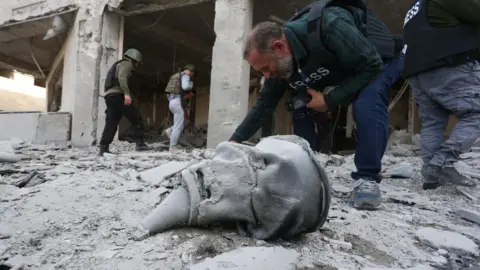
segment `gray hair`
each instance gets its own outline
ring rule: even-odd
[[[252,49],[256,49],[261,53],[267,52],[271,50],[270,45],[271,41],[275,39],[281,39],[283,35],[283,31],[282,26],[274,22],[263,22],[256,25],[253,29],[249,36],[245,45],[243,54],[243,58],[246,59],[252,50]]]

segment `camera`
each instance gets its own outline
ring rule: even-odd
[[[312,98],[305,89],[304,91],[299,91],[294,94],[286,103],[287,109],[289,111],[293,111],[298,109],[303,108],[312,100]]]

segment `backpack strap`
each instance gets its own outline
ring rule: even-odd
[[[376,47],[379,54],[383,57],[393,57],[395,54],[395,41],[387,26],[369,9],[362,0],[320,0],[308,5],[288,21],[296,20],[308,13],[308,19],[307,28],[309,48],[316,53],[321,53],[323,57],[327,57],[327,60],[334,60],[335,58],[322,44],[322,37],[325,30],[325,25],[323,19],[323,15],[326,7],[331,6],[338,6],[348,11],[354,15],[353,10],[349,7],[356,7],[365,10],[365,15],[363,19],[366,26],[366,38]]]

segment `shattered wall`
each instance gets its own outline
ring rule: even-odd
[[[0,134],[0,140],[9,140],[13,138],[40,144],[51,143],[66,143],[70,138],[70,128],[71,118],[69,113],[48,113],[26,112],[6,112],[4,113],[0,113],[0,123],[5,127]]]
[[[92,145],[96,141],[97,135],[97,124],[103,125],[104,121],[98,121],[99,109],[104,109],[103,102],[99,102],[98,96],[101,84],[98,74],[105,74],[109,67],[116,58],[118,45],[118,37],[111,33],[118,31],[119,22],[116,16],[104,15],[105,5],[110,4],[114,7],[118,6],[122,0],[104,0],[100,1],[90,0],[18,0],[14,1],[3,1],[0,11],[0,24],[12,21],[21,21],[26,19],[53,13],[69,6],[75,6],[79,8],[74,25],[71,28],[67,41],[67,46],[64,59],[62,104],[61,111],[72,113],[72,127],[71,136],[72,144],[79,147]],[[101,31],[105,27],[106,31]]]

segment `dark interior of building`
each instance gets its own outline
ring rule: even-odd
[[[197,98],[191,112],[191,122],[197,127],[206,126],[208,115],[209,91],[212,61],[212,51],[215,40],[214,24],[215,12],[215,1],[204,1],[206,2],[151,13],[128,16],[124,16],[123,49],[136,48],[142,52],[144,61],[132,78],[131,83],[134,101],[139,107],[147,125],[159,130],[169,125],[170,117],[164,89],[171,75],[177,72],[187,63],[194,63],[198,70],[195,80]],[[0,75],[8,77],[11,70],[16,70],[34,75],[38,86],[45,86],[45,80],[68,32],[63,33],[51,39],[43,40],[45,34],[52,24],[52,16],[32,23],[15,25],[2,29],[0,37]],[[293,1],[283,0],[274,4],[269,0],[256,0],[254,3],[253,24],[267,20],[283,23],[310,2],[309,0]],[[392,1],[366,0],[366,5],[382,18],[394,33],[402,33],[402,17],[410,3],[406,1]],[[408,121],[408,94],[404,94],[397,102],[390,112],[391,129],[406,128]],[[265,136],[270,134],[287,133],[291,131],[288,121],[275,121],[275,117],[266,123],[261,133]],[[61,71],[52,78],[55,93],[49,110],[55,111],[59,108],[61,100]],[[154,3],[159,4],[168,4],[167,0],[152,0],[138,1],[126,0],[123,5],[125,10]],[[339,148],[350,148],[354,143],[354,138],[333,140]],[[393,101],[402,87],[404,81],[397,83],[390,93],[390,100]],[[129,121],[121,121],[120,134],[128,131]],[[72,23],[73,13],[66,13],[61,17],[68,23]],[[345,109],[340,114],[338,125],[344,128]],[[258,93],[259,84],[253,83],[250,89],[251,94]],[[334,132],[336,138],[340,138],[343,131],[337,128]],[[259,81],[258,73],[252,71],[251,78]],[[285,118],[282,112],[277,112],[276,117]]]

